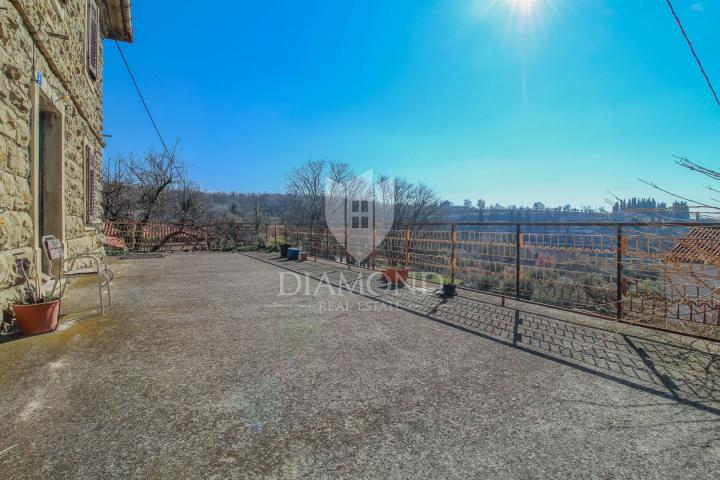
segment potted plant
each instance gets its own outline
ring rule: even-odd
[[[389,267],[383,273],[384,277],[387,282],[395,285],[402,284],[406,284],[409,274],[409,269],[405,268],[401,268]]]
[[[403,284],[407,283],[407,281],[409,274],[409,269],[406,267],[399,268],[398,261],[394,259],[388,258],[390,266],[385,269],[381,272],[383,280],[389,283],[394,285]]]
[[[34,335],[53,331],[57,328],[60,303],[60,295],[55,295],[55,286],[50,293],[43,294],[40,290],[39,279],[37,275],[34,284],[30,279],[27,272],[30,268],[30,261],[26,258],[16,258],[16,265],[25,282],[25,290],[24,295],[18,298],[12,306],[16,323],[22,335]]]
[[[19,299],[12,307],[15,317],[16,324],[22,335],[34,335],[53,331],[57,329],[60,303],[60,299],[56,296],[47,294],[37,298],[31,296],[27,296]]]

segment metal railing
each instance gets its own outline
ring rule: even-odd
[[[152,237],[139,244],[144,250],[206,250],[219,251],[258,246],[277,247],[284,243],[303,248],[312,257],[376,270],[400,265],[410,270],[411,275],[439,283],[454,283],[460,288],[562,308],[702,337],[720,337],[720,223],[508,223],[496,222],[462,223],[428,223],[394,226],[377,245],[372,241],[366,258],[358,261],[348,254],[347,239],[353,239],[353,228],[339,242],[325,225],[293,224],[250,224],[219,222],[201,227],[167,229],[172,241]],[[372,224],[361,236],[375,240],[375,228]]]

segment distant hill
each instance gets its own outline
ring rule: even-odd
[[[689,221],[688,215],[673,215],[673,212],[650,212],[618,211],[614,213],[589,210],[564,209],[550,209],[536,210],[528,208],[506,209],[489,208],[481,210],[475,207],[451,206],[443,205],[433,216],[433,221],[453,223],[472,222],[550,222],[555,223],[578,222],[606,223],[627,222],[652,222]]]
[[[616,205],[611,213],[586,208],[582,210],[570,207],[534,209],[526,207],[512,208],[493,207],[480,209],[474,207],[456,206],[444,201],[434,212],[430,221],[447,223],[480,222],[550,222],[555,223],[578,222],[606,223],[625,222],[656,222],[687,221],[691,218],[686,205],[682,206],[675,205],[671,208],[661,213],[656,209],[642,209],[645,205],[633,200]],[[293,198],[287,194],[279,193],[202,192],[201,196],[209,219],[254,223],[259,218],[261,222],[281,222],[290,221]],[[638,207],[633,211],[631,207]]]

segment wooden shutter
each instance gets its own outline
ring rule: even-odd
[[[97,6],[93,0],[88,0],[87,5],[87,18],[86,41],[86,60],[88,71],[94,80],[97,76],[98,68],[99,46],[99,34],[99,11]]]
[[[93,148],[89,145],[86,146],[85,171],[85,218],[86,224],[93,224],[97,222],[96,211],[96,154]]]

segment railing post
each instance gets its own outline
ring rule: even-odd
[[[288,238],[287,223],[285,223],[284,226],[284,244],[288,244]]]
[[[410,231],[409,226],[405,226],[405,242],[404,263],[404,268],[408,268],[409,263],[409,259],[410,237]]]
[[[451,230],[451,260],[450,264],[451,268],[451,284],[455,284],[456,266],[456,224],[453,223]]]
[[[266,222],[265,227],[265,241],[266,247],[269,243],[269,234],[268,232],[269,226]]]
[[[515,267],[515,296],[518,300],[520,297],[520,285],[521,253],[521,226],[518,222],[516,225],[516,244]]]
[[[375,268],[375,264],[376,246],[375,242],[376,236],[376,229],[374,213],[374,203],[373,205],[373,214],[372,235],[371,241],[372,243],[372,251],[371,256],[372,260],[371,269],[374,270]]]
[[[622,263],[623,259],[622,254],[622,245],[623,241],[622,226],[618,224],[616,227],[617,242],[616,257],[616,315],[619,321],[622,317]]]
[[[274,227],[274,242],[276,248],[278,246],[277,231],[277,225],[275,222]]]
[[[310,249],[312,255],[314,251],[315,251],[314,246],[314,224],[311,224],[310,229]],[[317,259],[316,256],[317,255],[313,255],[315,257],[315,261]]]
[[[325,253],[326,259],[329,259],[329,228],[327,225],[325,228]]]
[[[299,227],[300,229],[300,224],[297,224],[296,227],[296,244],[299,249],[300,247],[300,234]]]
[[[344,224],[344,250],[343,254],[348,270],[351,268],[350,261],[349,262],[348,243],[348,230],[347,213],[346,216]],[[347,211],[347,205],[346,207],[346,213]]]

